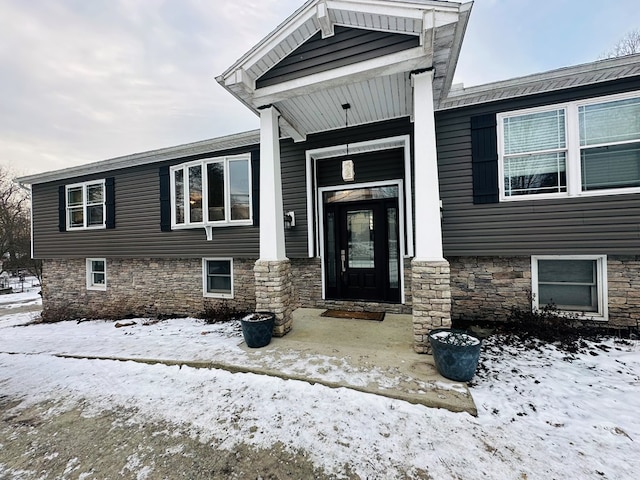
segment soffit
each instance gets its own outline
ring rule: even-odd
[[[351,104],[349,125],[355,125],[412,115],[413,105],[410,71],[434,69],[434,101],[437,106],[450,86],[472,3],[462,4],[455,2],[412,0],[403,1],[385,0],[311,0],[217,79],[220,84],[257,114],[261,107],[273,105],[280,111],[282,133],[301,141],[309,134],[344,127],[344,112],[340,106],[345,103]],[[318,32],[330,37],[335,25],[413,35],[420,37],[420,46],[341,68],[268,87],[256,88],[256,80]]]

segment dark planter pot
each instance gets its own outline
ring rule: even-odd
[[[429,339],[436,367],[439,373],[446,378],[457,381],[466,382],[471,380],[476,371],[480,355],[481,343],[481,339],[475,335],[464,330],[446,329],[434,329],[429,334]],[[469,335],[472,345],[457,345],[446,342],[440,335],[451,332]]]
[[[259,348],[267,345],[270,343],[275,322],[275,314],[268,312],[257,312],[242,319],[241,321],[242,330],[245,342],[249,348]],[[251,316],[259,317],[260,318],[250,319]]]

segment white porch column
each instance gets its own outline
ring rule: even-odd
[[[412,75],[414,99],[414,177],[416,185],[415,192],[415,259],[425,261],[438,261],[444,259],[443,254],[439,186],[437,164],[437,158],[433,93],[432,86],[433,70]]]
[[[274,261],[286,259],[284,229],[284,213],[283,209],[280,152],[278,120],[280,113],[272,106],[261,110],[260,115],[260,259]]]
[[[433,70],[412,75],[414,94],[414,177],[416,186],[415,190],[415,256],[411,263],[411,278],[414,349],[420,353],[430,353],[430,348],[428,336],[431,329],[451,326],[451,308],[450,267],[448,261],[444,259],[443,249],[438,171],[432,84]]]

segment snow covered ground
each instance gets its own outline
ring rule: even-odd
[[[340,478],[347,466],[362,478],[418,478],[455,479],[636,479],[640,474],[640,342],[607,340],[599,343],[587,342],[584,352],[570,355],[549,345],[527,350],[492,338],[483,345],[482,368],[472,383],[471,392],[478,407],[479,417],[424,407],[343,388],[338,389],[270,377],[219,370],[112,361],[62,358],[56,354],[206,360],[223,353],[241,360],[246,353],[238,347],[242,339],[236,324],[208,325],[197,319],[177,319],[146,325],[139,318],[135,326],[114,329],[113,322],[96,321],[24,326],[35,314],[14,312],[0,310],[0,395],[23,398],[22,408],[48,400],[62,401],[58,409],[82,406],[86,415],[135,405],[138,423],[161,420],[190,431],[203,441],[213,440],[231,451],[239,442],[265,448],[278,441],[292,449],[302,448],[316,465]],[[13,294],[0,299],[3,306],[38,300],[36,288],[28,294]],[[153,465],[140,464],[138,478],[152,478]],[[318,374],[317,364],[307,362],[309,371]]]

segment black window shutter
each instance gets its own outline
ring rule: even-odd
[[[160,216],[161,218],[160,223],[161,231],[171,231],[171,210],[170,177],[169,166],[163,166],[159,168],[160,190]]]
[[[253,221],[254,226],[260,226],[260,168],[259,151],[253,151],[251,154],[252,188],[252,199]]]
[[[106,229],[115,229],[115,181],[114,177],[110,177],[105,179],[105,193],[106,215]]]
[[[59,231],[62,232],[66,231],[66,190],[64,185],[60,185],[59,188]]]
[[[471,118],[472,167],[473,179],[473,203],[478,204],[497,203],[499,200],[498,181],[498,166],[496,114],[487,114]]]

